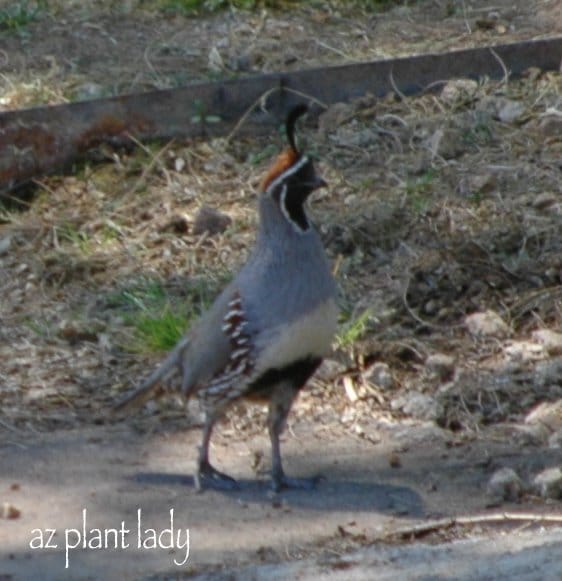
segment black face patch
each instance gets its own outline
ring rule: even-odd
[[[318,186],[321,183],[316,173],[312,163],[308,158],[304,157],[298,160],[293,166],[281,174],[277,179],[273,181],[269,189],[274,200],[278,203],[281,210],[287,219],[291,222],[301,231],[307,231],[310,227],[304,208],[304,204],[309,196]]]

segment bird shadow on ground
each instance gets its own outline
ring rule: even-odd
[[[296,508],[323,511],[349,511],[390,513],[397,516],[419,517],[424,515],[423,500],[418,493],[407,487],[373,482],[322,478],[313,490],[285,489],[278,493],[272,493],[267,479],[238,479],[236,489],[224,490],[210,486],[202,491],[201,494],[220,494],[237,502],[255,503],[272,502],[285,502]],[[133,482],[147,486],[184,487],[195,490],[194,477],[185,474],[157,472],[141,472],[132,477]]]

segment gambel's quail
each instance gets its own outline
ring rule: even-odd
[[[337,326],[336,288],[319,235],[305,213],[305,202],[314,189],[327,185],[316,173],[311,160],[297,149],[294,136],[295,121],[307,111],[306,105],[298,105],[289,114],[285,124],[289,145],[279,156],[261,183],[259,201],[259,227],[255,247],[247,263],[190,331],[178,344],[161,365],[134,393],[116,406],[117,411],[140,406],[162,392],[159,386],[179,375],[184,396],[199,395],[205,416],[205,420],[195,479],[197,490],[210,483],[219,488],[233,488],[237,482],[215,469],[209,462],[209,442],[214,424],[230,404],[242,398],[269,404],[268,425],[272,451],[272,488],[277,491],[284,487],[311,488],[315,479],[299,479],[286,477],[282,465],[279,439],[295,396],[315,371],[330,348]]]

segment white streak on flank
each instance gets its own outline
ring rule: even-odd
[[[231,356],[230,356],[232,360],[235,360],[239,358],[239,357],[243,357],[247,355],[249,351],[247,347],[243,347],[243,348],[236,349],[236,350],[232,352]]]
[[[229,321],[231,319],[243,316],[243,312],[241,308],[237,307],[239,308],[233,308],[227,312],[224,318],[225,321]]]

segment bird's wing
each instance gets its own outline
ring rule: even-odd
[[[230,284],[217,298],[209,310],[205,312],[190,331],[175,347],[160,366],[135,390],[115,405],[112,412],[119,413],[139,408],[148,401],[166,392],[164,385],[179,374],[181,378],[181,390],[187,398],[203,387],[225,368],[228,366],[231,356],[236,349],[236,345],[228,336],[225,321],[232,309],[232,301],[237,295],[237,289]]]

